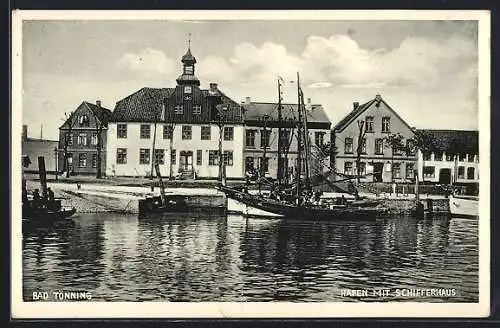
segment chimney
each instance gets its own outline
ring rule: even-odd
[[[96,105],[99,107],[101,107],[101,100],[96,100]]]
[[[22,128],[22,141],[27,141],[27,137],[28,139],[27,134],[28,136],[27,131],[27,125],[23,125]]]
[[[375,96],[375,100],[379,102],[382,100],[381,96],[382,95],[378,94]]]
[[[252,103],[251,102],[251,97],[246,97],[245,99],[245,103],[248,104]]]
[[[214,93],[217,89],[217,85],[218,87],[217,83],[210,83],[210,91],[214,91]]]
[[[307,104],[310,105],[311,105],[311,98],[307,98]]]
[[[353,102],[353,108],[354,110],[358,108],[359,106],[359,102]]]

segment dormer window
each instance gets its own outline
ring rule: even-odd
[[[181,105],[176,105],[174,108],[174,114],[183,114],[183,106]]]
[[[185,86],[184,89],[184,93],[187,94],[191,94],[192,92],[192,86]]]

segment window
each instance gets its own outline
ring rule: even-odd
[[[260,145],[261,148],[265,148],[269,147],[269,144],[271,131],[265,130],[261,132],[261,136]]]
[[[358,175],[365,175],[366,173],[366,163],[362,162],[360,162],[359,165]]]
[[[210,166],[214,166],[218,165],[219,161],[218,151],[216,150],[209,150],[209,164]]]
[[[93,134],[91,138],[91,144],[94,145],[98,145],[98,138],[97,134]]]
[[[407,156],[411,156],[415,154],[414,150],[415,150],[414,144],[412,140],[408,139],[407,141],[406,139],[406,154]]]
[[[184,93],[187,94],[191,94],[192,92],[192,87],[190,86],[185,86],[184,89]]]
[[[423,168],[423,172],[424,178],[434,178],[435,176],[435,167],[433,166],[424,166]]]
[[[126,164],[127,162],[127,149],[125,148],[118,148],[117,151],[117,158],[116,160],[117,164]]]
[[[434,160],[437,161],[442,161],[443,159],[443,152],[436,152],[434,155]]]
[[[67,145],[72,146],[73,144],[73,133],[66,133],[67,143]]]
[[[322,146],[324,143],[324,138],[325,132],[315,132],[315,144],[318,146]]]
[[[262,172],[267,173],[269,170],[269,159],[270,158],[266,157],[265,158],[259,157],[259,167],[261,171]]]
[[[288,130],[282,130],[281,141],[281,147],[283,148],[287,148],[289,144],[290,136],[290,131]]]
[[[125,124],[117,124],[117,138],[127,138],[127,125]]]
[[[361,145],[360,149],[362,154],[366,154],[366,150],[367,140],[366,138],[362,138],[361,141]]]
[[[349,153],[347,154],[353,153],[353,139],[351,138],[346,138],[345,141],[345,153]]]
[[[176,150],[174,149],[172,149],[170,157],[171,157],[171,165],[175,165],[176,163]]]
[[[393,155],[400,155],[402,154],[402,150],[399,145],[397,146],[392,148]]]
[[[139,163],[142,164],[149,164],[150,162],[150,149],[140,149],[140,154]]]
[[[175,106],[174,109],[174,114],[183,114],[183,106],[179,104]]]
[[[465,179],[465,167],[463,166],[459,166],[458,169],[458,179]]]
[[[164,149],[155,149],[154,152],[155,163],[158,164],[162,165],[164,164],[165,154]]]
[[[390,131],[390,117],[383,117],[382,120],[382,133],[389,133]]]
[[[202,106],[200,105],[193,105],[193,115],[201,115],[202,111]]]
[[[474,162],[474,154],[468,154],[468,162]]]
[[[211,140],[211,127],[209,126],[202,126],[201,129],[201,140]]]
[[[224,127],[224,140],[228,141],[232,141],[234,136],[234,128],[232,127]]]
[[[171,139],[172,137],[173,126],[167,125],[163,125],[163,139]]]
[[[81,145],[86,146],[87,144],[87,134],[85,133],[80,133],[78,136],[78,145]]]
[[[226,166],[233,166],[233,151],[223,151],[223,164]]]
[[[196,155],[197,153],[196,158],[196,165],[201,166],[202,164],[202,150],[197,150]]]
[[[375,154],[383,154],[383,139],[375,139]]]
[[[400,163],[394,163],[393,166],[393,177],[395,178],[399,178],[397,179],[401,178],[401,167]]]
[[[184,73],[190,75],[192,75],[194,71],[194,67],[192,66],[185,66],[184,69]]]
[[[464,153],[460,153],[459,156],[459,161],[466,161],[466,154]]]
[[[450,154],[447,153],[446,156],[446,161],[453,161],[454,159],[454,155]]]
[[[246,130],[246,147],[250,148],[254,148],[255,146],[255,137],[256,131],[254,130]]]
[[[92,154],[92,160],[91,164],[92,168],[97,168],[97,154]]]
[[[423,155],[423,160],[426,161],[430,161],[431,159],[431,153],[429,152],[424,152]]]
[[[467,179],[470,180],[474,180],[475,176],[475,171],[474,167],[468,167],[467,170]]]
[[[79,117],[79,122],[80,126],[89,126],[90,122],[89,123],[89,119],[87,115],[82,115],[80,116]]]
[[[79,167],[86,167],[87,165],[87,154],[83,153],[80,153],[79,156]]]
[[[414,177],[414,164],[412,163],[407,163],[406,166],[406,178],[409,179],[413,179]]]
[[[344,174],[349,175],[353,175],[353,163],[351,162],[345,162],[344,165]]]
[[[367,116],[366,118],[366,122],[365,131],[368,133],[372,133],[374,132],[373,128],[374,118],[371,116]]]
[[[140,138],[143,139],[149,139],[151,134],[151,128],[149,124],[141,124],[140,127]]]
[[[192,138],[192,126],[182,126],[182,139],[185,140],[191,140]]]
[[[255,168],[255,162],[253,157],[246,157],[245,160],[245,171],[253,171]]]

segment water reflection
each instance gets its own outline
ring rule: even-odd
[[[36,232],[25,236],[23,243],[23,286],[26,300],[34,290],[90,290],[94,300],[167,301],[381,301],[377,298],[347,299],[340,295],[340,289],[407,288],[457,288],[457,295],[452,301],[478,301],[478,255],[477,220],[438,219],[417,220],[403,217],[382,219],[375,222],[318,222],[246,219],[238,216],[210,217],[188,214],[138,218],[134,216],[110,215],[81,215],[75,218],[75,225],[64,229]],[[444,298],[407,298],[397,299],[407,301],[451,301]]]

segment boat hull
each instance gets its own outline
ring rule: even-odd
[[[45,226],[67,221],[71,221],[70,217],[76,213],[76,209],[74,208],[62,208],[56,211],[46,210],[35,210],[27,208],[23,208],[22,222],[24,227],[29,226]]]
[[[231,197],[227,197],[227,212],[230,214],[238,214],[243,215],[249,217],[259,217],[274,218],[278,218],[283,217],[283,215],[270,212],[251,206]]]
[[[310,220],[319,221],[355,220],[359,221],[364,220],[375,220],[387,211],[383,208],[362,207],[340,206],[327,208],[316,206],[297,206],[256,196],[227,187],[222,186],[218,189],[223,191],[228,199],[233,199],[250,207],[266,212],[274,214],[286,219]]]
[[[478,199],[465,197],[450,196],[449,201],[450,213],[451,217],[470,218],[474,218],[479,216],[479,203]]]

